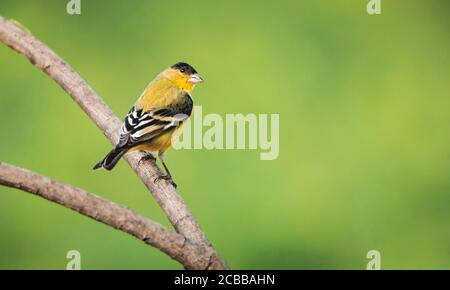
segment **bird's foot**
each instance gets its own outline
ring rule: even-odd
[[[151,161],[156,162],[156,158],[152,155],[154,154],[148,153],[147,153],[139,160],[138,164],[139,166],[141,162],[146,161]]]
[[[172,184],[176,189],[177,187],[177,185],[173,180],[171,176],[166,174],[167,175],[161,175],[155,178],[154,181],[155,183],[160,181],[161,180],[165,180]]]

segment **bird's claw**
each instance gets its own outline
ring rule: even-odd
[[[177,188],[177,184],[175,183],[170,175],[160,175],[162,176],[157,176],[154,180],[155,183],[160,181],[161,180],[165,180],[172,184],[175,188]]]
[[[141,163],[141,162],[146,161],[156,161],[156,158],[150,153],[145,154],[138,162],[138,165],[142,164]]]

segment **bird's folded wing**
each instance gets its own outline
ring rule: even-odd
[[[180,113],[170,108],[158,109],[145,112],[141,109],[137,110],[134,106],[130,111],[125,119],[121,129],[121,135],[117,147],[126,147],[130,148],[139,144],[150,141],[152,139],[178,126],[190,116]]]

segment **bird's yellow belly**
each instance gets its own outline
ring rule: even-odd
[[[131,148],[129,151],[133,151],[138,150],[149,152],[158,152],[162,153],[169,149],[172,143],[172,139],[177,138],[179,137],[182,132],[185,122],[183,122],[176,128],[162,135],[157,137],[146,143],[141,144]]]
[[[149,142],[138,145],[130,149],[130,151],[140,150],[150,152],[161,152],[161,153],[167,150],[171,145],[172,133],[167,133],[153,139]]]
[[[185,123],[182,123],[176,128],[162,135],[157,137],[146,143],[141,144],[134,147],[129,150],[130,151],[140,150],[150,152],[158,152],[162,153],[169,149],[172,143],[172,139],[174,138],[178,138],[181,133]]]

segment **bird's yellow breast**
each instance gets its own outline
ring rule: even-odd
[[[164,75],[160,75],[151,82],[146,88],[142,94],[139,98],[136,104],[137,108],[142,109],[146,111],[156,108],[163,108],[168,107],[173,104],[178,102],[181,97],[185,96],[181,93],[184,91],[190,92],[193,88],[191,84],[186,84],[186,80],[176,79],[167,79]]]

